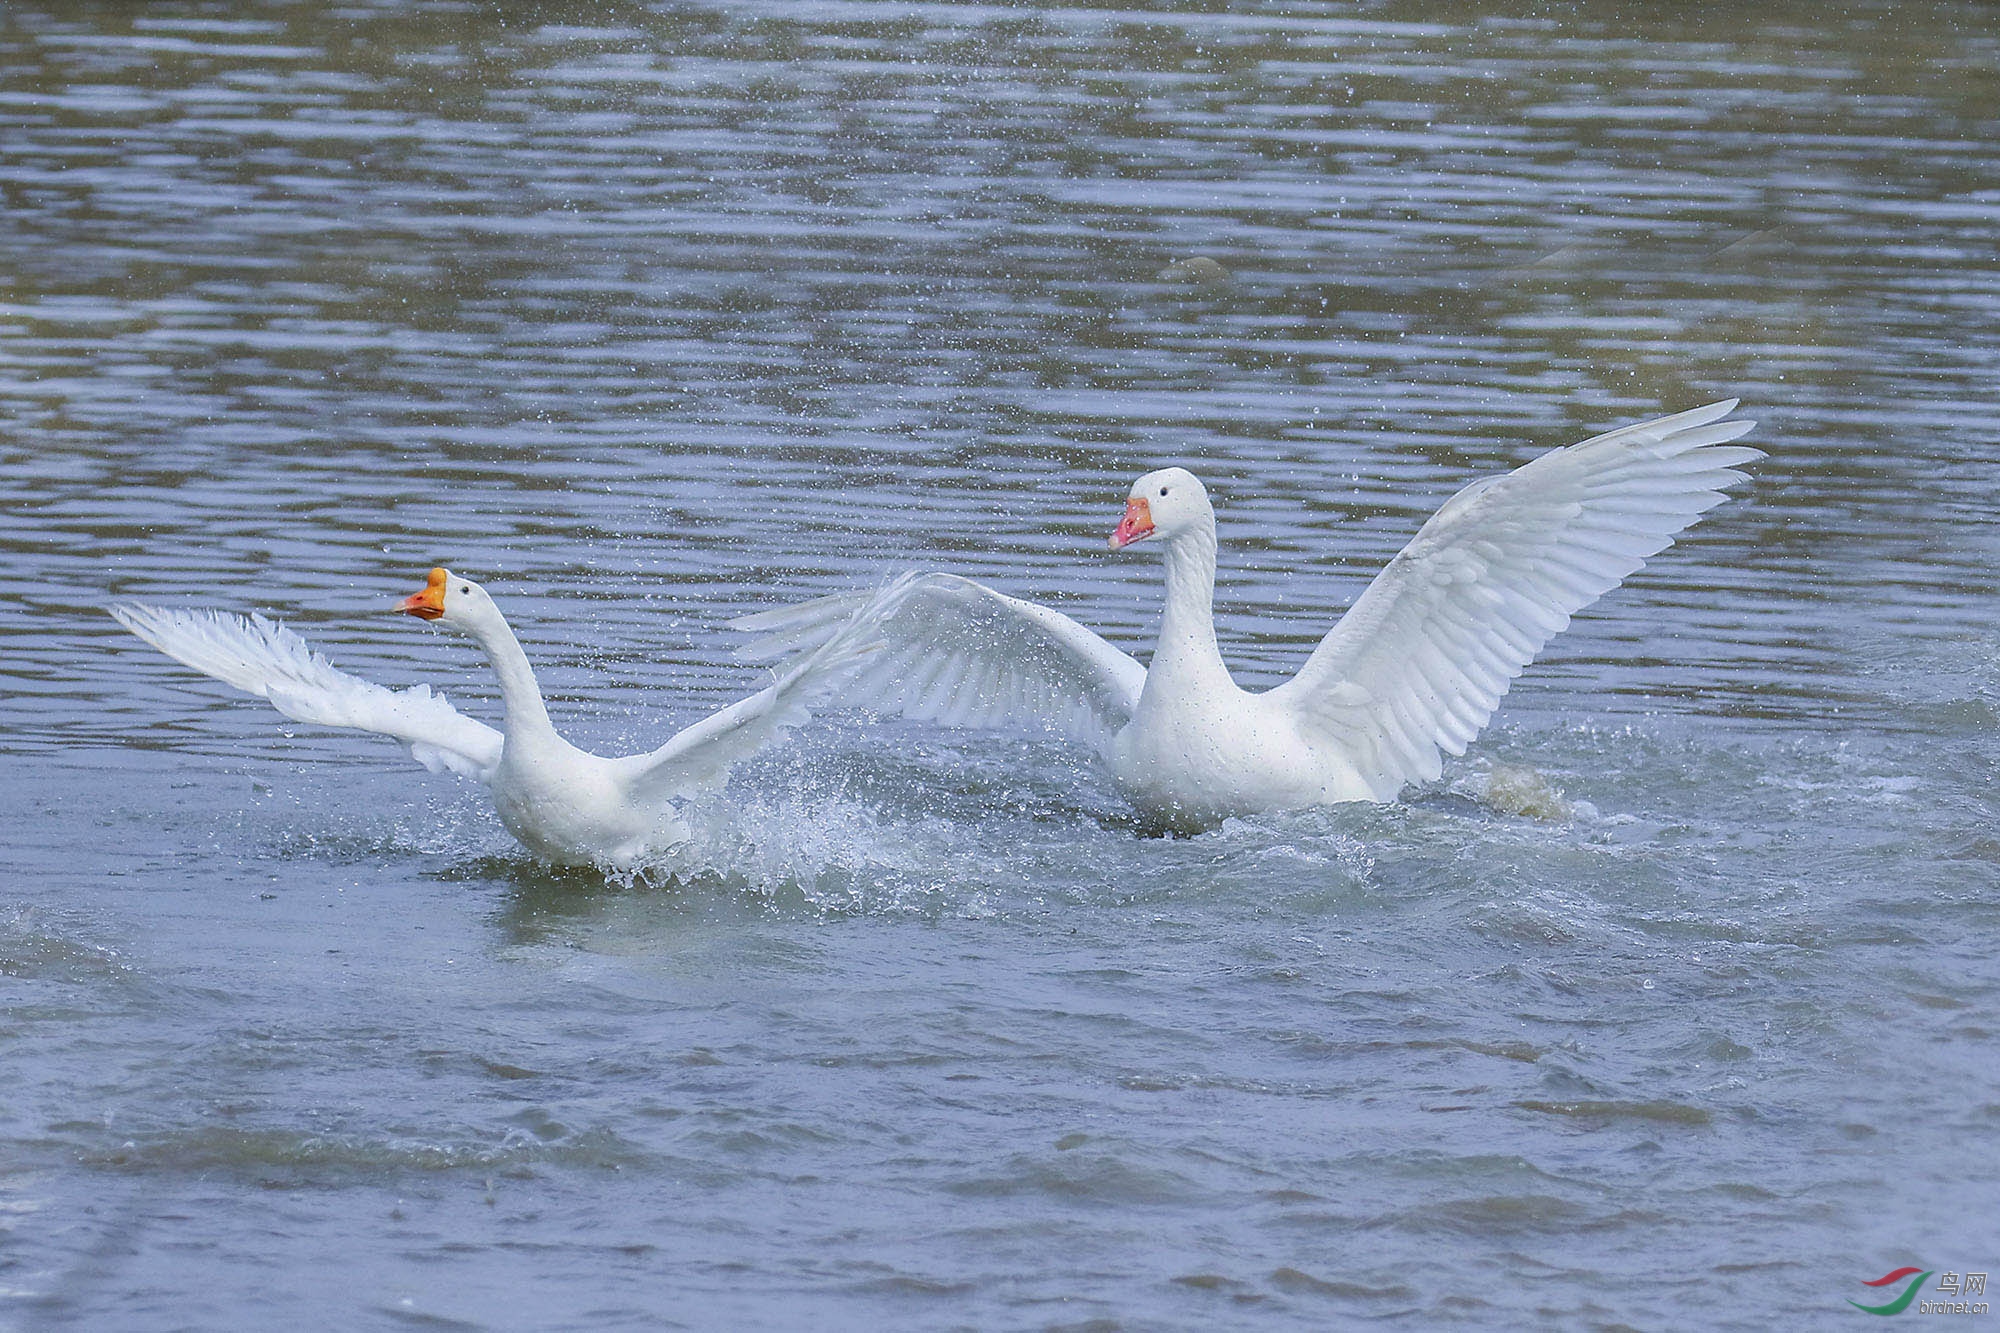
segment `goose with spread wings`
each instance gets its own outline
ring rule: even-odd
[[[724,783],[732,766],[804,719],[811,704],[881,647],[869,630],[824,632],[815,647],[760,691],[688,727],[652,752],[610,759],[580,750],[556,732],[526,653],[491,597],[478,583],[436,567],[422,590],[398,603],[397,610],[464,631],[480,645],[498,675],[505,720],[500,730],[464,714],[424,684],[395,691],[341,672],[297,634],[262,617],[119,604],[110,610],[121,625],[171,658],[265,701],[285,716],[302,722],[378,733],[400,741],[424,767],[477,779],[486,785],[503,824],[530,851],[549,862],[627,868],[689,836],[676,805]]]
[[[1057,611],[943,572],[905,574],[874,595],[839,595],[739,619],[736,626],[760,636],[739,654],[760,661],[818,649],[865,622],[886,646],[840,688],[844,702],[954,726],[1049,726],[1094,749],[1125,797],[1148,819],[1170,829],[1194,832],[1234,815],[1352,801],[1391,802],[1407,784],[1439,778],[1444,754],[1460,755],[1482,729],[1511,683],[1572,616],[1623,581],[1746,478],[1738,469],[1763,452],[1731,443],[1751,429],[1730,400],[1615,430],[1542,455],[1510,473],[1473,482],[1447,501],[1369,585],[1290,680],[1259,694],[1237,688],[1217,647],[1212,607],[1217,555],[1215,516],[1202,482],[1179,466],[1149,473],[1134,483],[1109,546],[1118,551],[1143,542],[1162,553],[1166,610],[1147,666]]]

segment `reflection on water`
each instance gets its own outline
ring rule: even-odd
[[[601,1296],[599,1328],[683,1305],[712,1322],[772,1323],[764,1289],[867,1323],[1123,1318],[1142,1324],[1362,1318],[1686,1323],[1697,1310],[1805,1309],[1899,1263],[1975,1264],[1894,1181],[1949,1201],[1991,1112],[1964,1075],[1990,1065],[1995,616],[1993,386],[2000,378],[2000,34],[1984,6],[1526,7],[1482,15],[1424,2],[1112,9],[825,1],[722,6],[12,5],[0,17],[0,739],[12,902],[0,907],[0,1047],[24,1090],[1,1117],[0,1300],[104,1326],[148,1319],[118,1293],[169,1291],[189,1323],[266,1324],[293,1300],[352,1310],[355,1290],[314,1277],[326,1252],[368,1255],[370,1311],[555,1327]],[[1403,808],[1262,822],[1179,844],[1137,840],[1091,773],[1048,745],[834,725],[758,767],[664,884],[579,884],[520,863],[477,803],[360,740],[298,730],[144,652],[96,609],[110,597],[276,611],[358,675],[444,685],[478,712],[495,692],[471,646],[376,613],[439,562],[484,578],[540,664],[560,722],[586,746],[643,745],[758,683],[723,622],[743,610],[933,564],[989,580],[1143,646],[1157,605],[1157,570],[1100,549],[1131,475],[1184,460],[1210,480],[1224,527],[1220,628],[1245,684],[1275,682],[1434,507],[1461,484],[1612,424],[1739,395],[1769,455],[1744,493],[1554,643],[1448,783]],[[529,1268],[553,1293],[534,1306],[439,1291],[425,1263],[501,1293]],[[1553,819],[1506,815],[1491,786],[1520,780]],[[253,1251],[285,1295],[220,1277]]]

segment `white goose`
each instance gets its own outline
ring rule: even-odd
[[[740,651],[753,661],[823,646],[849,625],[869,624],[887,646],[842,688],[848,702],[952,725],[1041,724],[1094,747],[1124,795],[1147,819],[1169,828],[1193,832],[1237,814],[1339,802],[1393,800],[1405,784],[1439,777],[1442,752],[1461,754],[1483,727],[1512,681],[1572,615],[1618,584],[1745,478],[1735,468],[1763,456],[1759,449],[1729,445],[1753,424],[1726,420],[1732,400],[1616,430],[1545,454],[1509,474],[1475,481],[1451,498],[1372,582],[1291,680],[1259,695],[1236,687],[1218,649],[1211,614],[1218,545],[1213,511],[1201,481],[1180,467],[1151,472],[1134,483],[1110,547],[1154,542],[1166,562],[1166,608],[1149,668],[1066,616],[945,573],[906,574],[875,596],[839,595],[734,622],[764,636]]]
[[[817,648],[764,689],[685,729],[654,752],[614,759],[582,751],[557,734],[526,654],[490,596],[476,583],[436,567],[422,591],[399,602],[397,611],[460,628],[479,642],[499,676],[505,732],[466,716],[423,684],[394,691],[337,670],[298,635],[261,617],[121,604],[110,612],[125,628],[179,662],[271,703],[281,714],[299,721],[379,733],[397,739],[427,768],[476,778],[486,784],[504,826],[536,855],[556,863],[627,867],[689,836],[675,803],[720,785],[735,764],[804,719],[809,704],[850,672],[880,644],[860,633],[826,632]]]

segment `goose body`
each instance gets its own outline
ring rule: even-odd
[[[905,574],[874,595],[838,595],[735,622],[760,636],[741,652],[755,660],[822,648],[842,629],[865,623],[886,647],[841,687],[848,702],[952,725],[1030,724],[1054,729],[1096,750],[1124,796],[1151,821],[1175,830],[1198,831],[1232,815],[1352,801],[1392,801],[1406,784],[1438,778],[1444,754],[1463,754],[1514,679],[1573,614],[1616,586],[1717,503],[1761,451],[1733,444],[1753,423],[1728,419],[1732,400],[1615,430],[1542,455],[1510,473],[1475,481],[1446,501],[1342,616],[1293,678],[1264,693],[1245,692],[1233,681],[1215,638],[1212,607],[1217,557],[1215,517],[1203,484],[1183,467],[1153,471],[1134,483],[1110,545],[1116,551],[1144,542],[1162,553],[1166,600],[1154,653],[1146,666],[1065,615],[943,572]]]
[[[120,624],[171,658],[266,701],[293,720],[384,734],[404,744],[414,758],[433,771],[449,771],[484,782],[503,825],[531,852],[550,862],[627,867],[689,836],[676,805],[722,784],[732,766],[804,719],[812,701],[854,669],[874,647],[860,636],[834,632],[765,688],[681,731],[657,750],[620,758],[588,753],[565,740],[554,728],[526,653],[492,599],[480,585],[441,568],[432,570],[424,590],[400,602],[397,610],[464,630],[479,644],[498,675],[504,712],[504,730],[467,717],[424,685],[394,691],[339,671],[293,632],[262,617],[124,605],[110,608]]]
[[[1318,744],[1282,700],[1233,687],[1202,696],[1179,688],[1170,680],[1142,691],[1131,722],[1116,732],[1106,758],[1109,770],[1127,800],[1148,817],[1173,827],[1206,827],[1230,816],[1268,809],[1287,809],[1373,798],[1373,789],[1336,748]]]

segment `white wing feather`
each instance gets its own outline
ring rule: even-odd
[[[872,624],[880,610],[875,599],[864,599],[845,625],[837,625],[815,648],[779,674],[772,685],[688,727],[656,751],[617,761],[634,800],[656,801],[692,795],[722,784],[733,766],[808,719],[812,707],[847,681],[884,647]]]
[[[1738,403],[1730,400],[1607,433],[1543,455],[1511,473],[1474,482],[1452,497],[1382,571],[1318,646],[1298,676],[1270,693],[1295,707],[1312,735],[1350,760],[1380,800],[1390,800],[1405,783],[1439,777],[1442,751],[1460,755],[1485,724],[1512,681],[1571,616],[1634,573],[1745,477],[1734,469],[1764,455],[1753,447],[1727,447],[1754,423],[1722,420]]]
[[[840,626],[867,627],[884,647],[857,671],[840,694],[846,703],[948,725],[1045,727],[1105,751],[1113,735],[1130,720],[1145,679],[1144,666],[1071,618],[1049,608],[1009,597],[968,579],[941,573],[910,573],[896,578],[875,594],[837,595],[736,620],[734,627],[763,635],[737,652],[748,660],[768,660],[822,643]]]
[[[284,715],[302,722],[374,732],[400,740],[424,767],[489,780],[504,747],[502,732],[460,713],[443,696],[420,684],[398,692],[339,671],[295,633],[259,615],[250,618],[214,611],[175,611],[140,605],[119,605],[109,609],[121,625],[171,658],[247,693],[263,698]]]

